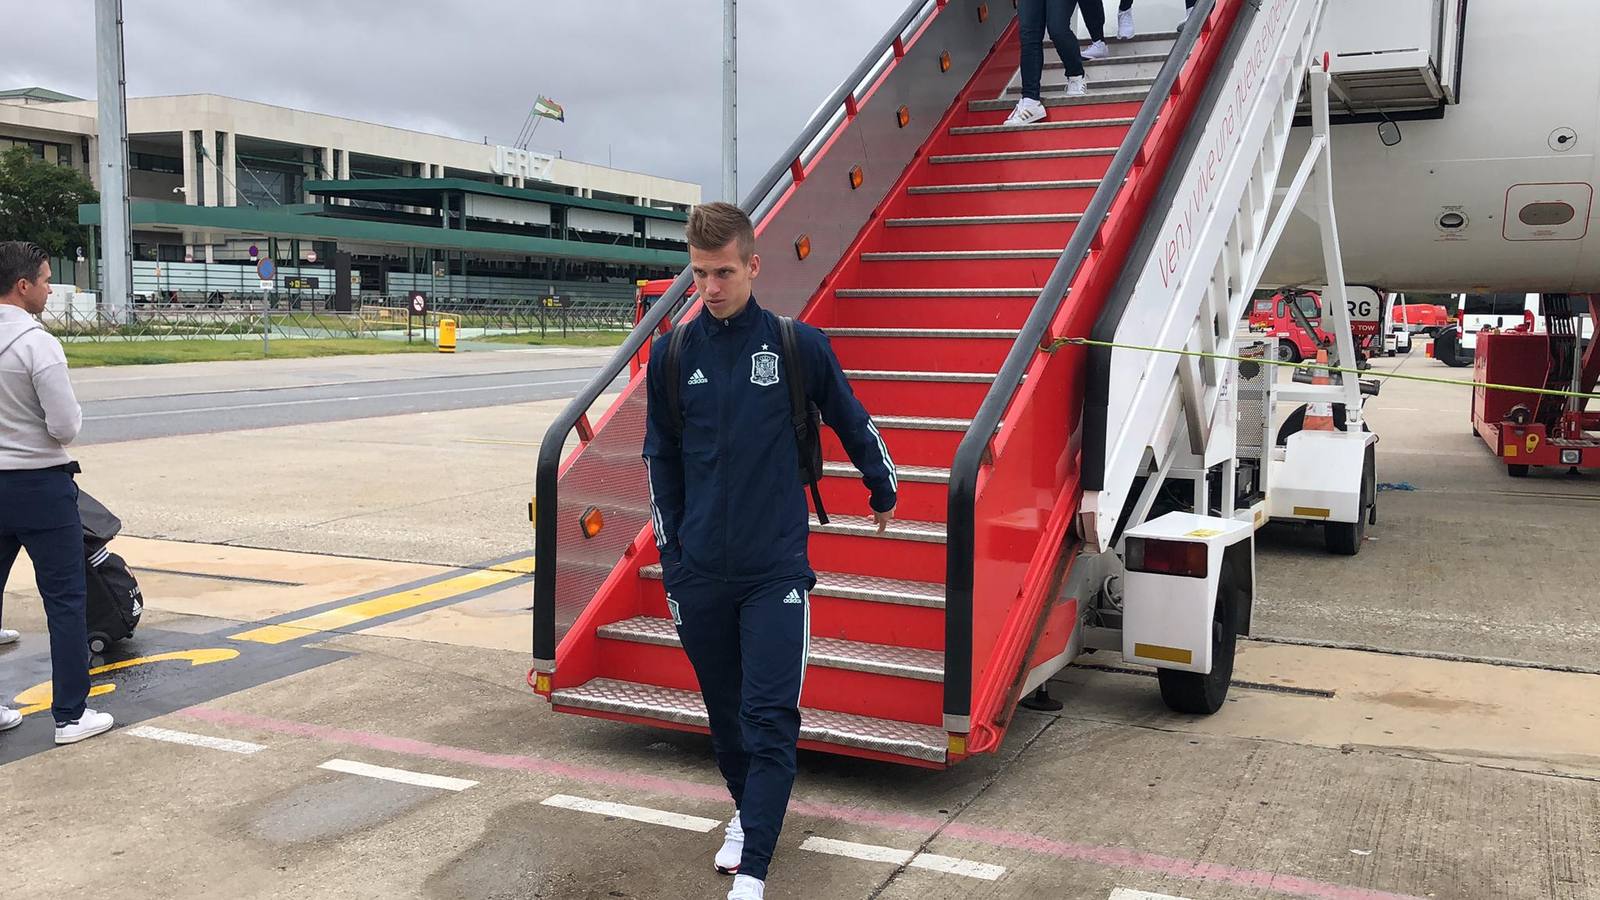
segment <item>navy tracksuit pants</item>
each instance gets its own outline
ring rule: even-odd
[[[20,549],[28,550],[46,615],[51,651],[52,675],[52,713],[57,724],[73,722],[82,716],[90,687],[88,639],[86,621],[86,575],[82,525],[77,504],[78,491],[72,475],[57,468],[42,470],[0,471],[0,593],[4,588]]]
[[[740,815],[745,840],[739,874],[764,880],[779,835],[796,772],[796,747],[800,725],[799,702],[809,644],[809,592],[815,581],[807,575],[756,583],[726,582],[697,576],[680,565],[669,566],[666,582],[669,609],[685,651],[697,675],[708,712],[715,758]]]

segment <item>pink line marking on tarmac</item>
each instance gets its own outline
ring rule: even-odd
[[[1129,849],[1055,840],[1007,830],[955,823],[924,816],[877,811],[795,798],[788,809],[794,814],[926,835],[943,828],[943,836],[989,845],[1084,862],[1116,869],[1269,890],[1314,900],[1419,900],[1413,896],[1318,881],[1296,876],[1160,855]],[[637,774],[522,755],[494,753],[369,732],[287,720],[197,705],[175,713],[195,720],[488,768],[521,772],[650,793],[727,803],[725,788],[685,780]]]

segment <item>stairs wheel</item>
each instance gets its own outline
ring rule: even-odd
[[[1232,679],[1237,642],[1238,614],[1241,605],[1240,588],[1229,579],[1220,584],[1212,626],[1212,672],[1205,674],[1165,669],[1156,670],[1162,700],[1169,709],[1177,712],[1196,715],[1210,715],[1218,711],[1225,701]]]
[[[1355,523],[1329,522],[1324,525],[1325,546],[1329,552],[1338,555],[1353,556],[1359,553],[1365,538],[1365,532],[1369,519],[1375,521],[1376,484],[1374,454],[1369,446],[1363,468],[1360,504]]]

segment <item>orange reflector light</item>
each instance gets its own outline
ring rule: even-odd
[[[989,12],[987,3],[980,3],[977,8],[978,20],[981,23],[986,22]]]
[[[589,507],[581,517],[580,522],[585,538],[593,538],[601,531],[604,525],[603,515],[600,509],[596,507]]]
[[[951,65],[950,51],[946,50],[941,52],[939,59],[939,65],[941,73],[950,71]]]
[[[864,180],[863,171],[860,165],[856,165],[850,170],[849,179],[852,189],[857,189],[862,185]]]
[[[1155,574],[1203,578],[1207,575],[1208,553],[1204,543],[1129,537],[1126,544],[1125,564],[1129,570]]]
[[[551,678],[549,674],[543,673],[538,673],[535,677],[535,690],[540,693],[547,694],[551,692]]]
[[[903,105],[897,109],[897,121],[900,128],[906,127],[909,121],[909,110],[907,106]]]
[[[967,734],[948,734],[947,747],[947,753],[951,756],[965,756],[967,752],[968,738]]]
[[[798,259],[805,260],[809,255],[811,251],[811,241],[808,235],[802,234],[795,242],[795,248]]]

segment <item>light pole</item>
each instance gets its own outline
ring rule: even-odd
[[[723,83],[723,201],[739,204],[737,170],[737,66],[736,62],[737,20],[737,0],[724,0]]]
[[[102,308],[119,324],[124,320],[131,295],[131,249],[127,186],[127,138],[121,0],[96,0],[98,160],[103,287]]]

